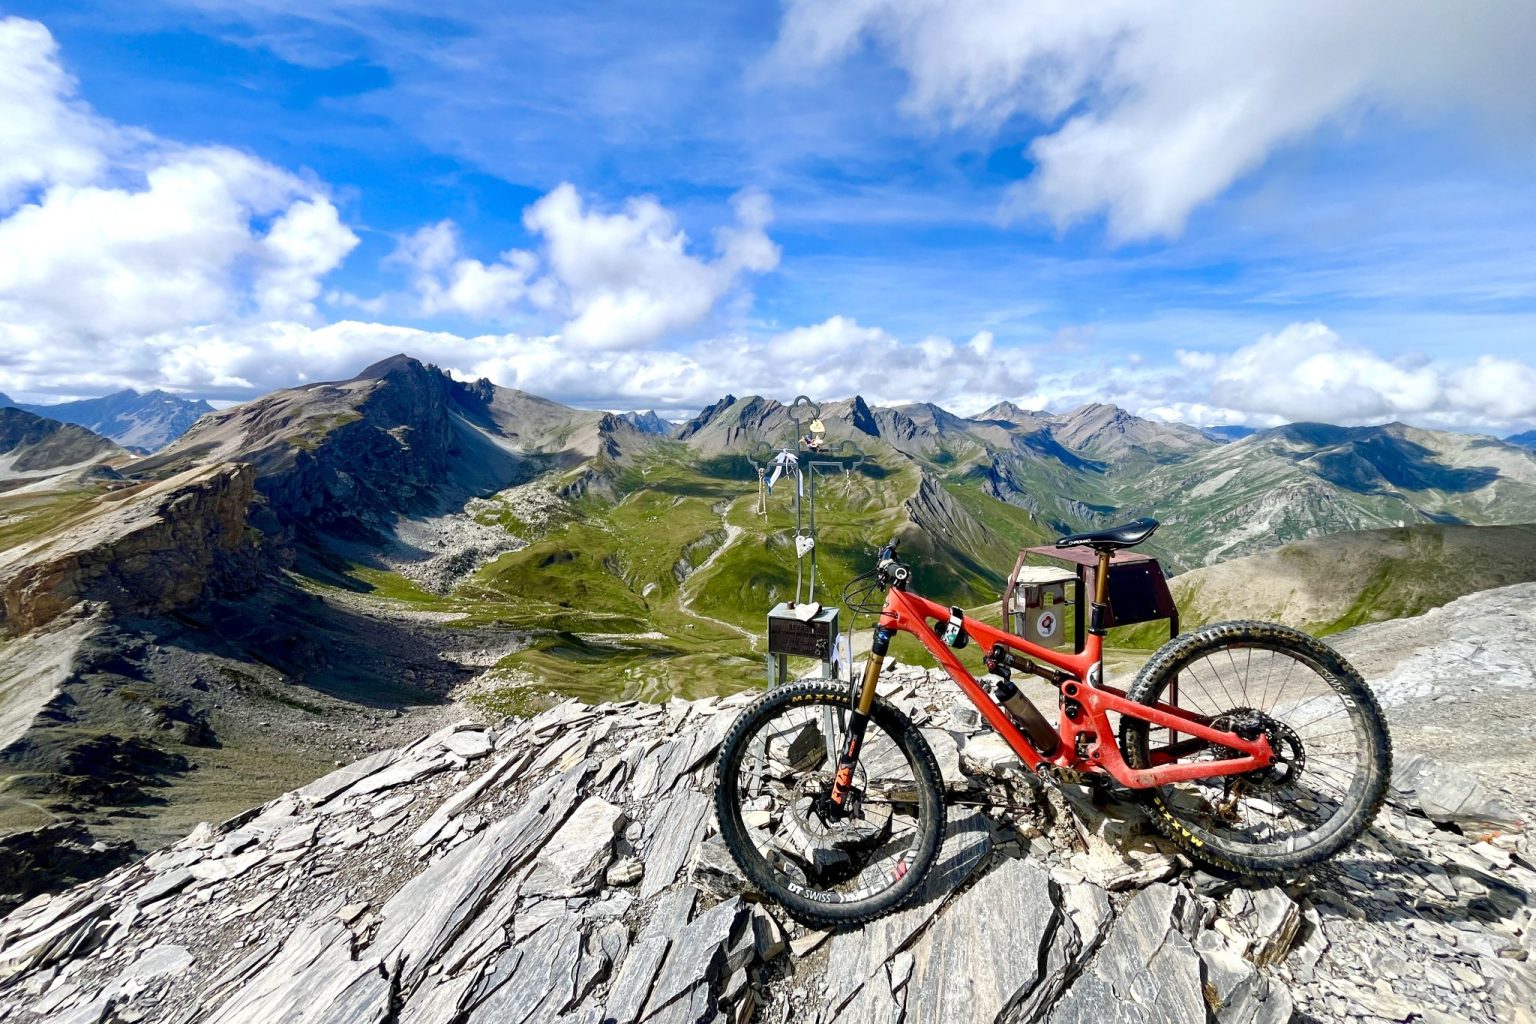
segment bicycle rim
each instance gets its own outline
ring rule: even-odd
[[[838,908],[887,902],[913,871],[925,872],[932,858],[933,817],[941,812],[933,785],[924,777],[919,753],[902,740],[897,724],[878,714],[870,720],[852,785],[841,809],[827,801],[849,713],[846,703],[827,692],[818,699],[782,703],[754,719],[730,747],[733,763],[726,765],[719,785],[728,786],[721,814],[736,816],[726,834],[736,836],[732,851],[755,882],[782,899],[784,894],[830,913]]]
[[[1153,791],[1157,807],[1202,852],[1241,857],[1245,868],[1306,863],[1329,856],[1358,833],[1380,786],[1373,712],[1353,691],[1355,685],[1315,652],[1281,638],[1236,637],[1197,649],[1166,666],[1147,691],[1132,694],[1140,702],[1164,701],[1193,712],[1220,728],[1267,736],[1278,761],[1272,767],[1249,773],[1168,784]],[[1143,764],[1212,761],[1240,756],[1236,751],[1197,742],[1186,734],[1136,723],[1130,726],[1127,753]]]

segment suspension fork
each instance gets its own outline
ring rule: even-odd
[[[845,745],[839,757],[834,781],[830,795],[831,802],[839,808],[843,805],[850,787],[876,694],[876,686],[894,631],[881,625],[876,628],[869,657],[866,663],[862,685],[849,719]]]

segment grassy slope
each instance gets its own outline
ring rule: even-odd
[[[1230,561],[1178,576],[1170,583],[1186,629],[1214,620],[1253,618],[1280,621],[1322,636],[1365,623],[1416,615],[1472,592],[1536,579],[1536,526],[1415,526],[1337,534],[1291,544],[1277,550]],[[1155,646],[1159,641],[1153,629],[1138,629],[1130,639],[1137,646]]]
[[[0,552],[51,532],[57,532],[88,512],[103,490],[95,489],[4,495],[0,495]]]
[[[432,595],[387,572],[359,569],[353,575],[376,593],[423,609],[458,613],[463,624],[491,623],[531,631],[532,644],[502,662],[507,680],[589,698],[694,696],[755,686],[762,676],[760,641],[765,611],[794,593],[792,494],[786,481],[770,499],[768,515],[757,515],[754,473],[744,458],[725,456],[701,461],[681,445],[662,445],[639,461],[602,468],[616,498],[588,496],[571,502],[551,526],[531,533],[508,507],[493,505],[477,517],[531,540],[526,548],[502,555],[447,596]],[[1027,509],[990,498],[969,449],[927,455],[947,501],[960,510],[956,533],[913,531],[906,503],[918,493],[922,474],[914,462],[887,453],[850,479],[836,473],[819,480],[819,560],[822,603],[840,603],[841,585],[869,566],[875,547],[901,533],[921,592],[993,618],[1003,577],[1021,546],[1047,542],[1054,534]],[[1284,620],[1322,633],[1360,622],[1418,612],[1473,589],[1508,581],[1452,531],[1456,541],[1442,551],[1446,528],[1428,526],[1400,532],[1415,539],[1402,552],[1378,541],[1343,541],[1351,562],[1333,548],[1300,545],[1236,563],[1213,584],[1223,566],[1180,577],[1175,586],[1187,626],[1239,615]],[[1194,463],[1148,471],[1189,480],[1178,510],[1144,509],[1168,519],[1154,554],[1197,551],[1210,524],[1204,505],[1235,488],[1255,499],[1302,476],[1275,459],[1249,480],[1202,473]],[[1368,499],[1327,510],[1338,516],[1337,528],[1401,513],[1399,508]],[[1117,629],[1110,643],[1131,653],[1167,639],[1163,625]],[[1134,497],[1137,484],[1094,478],[1082,499],[1093,505]],[[1033,491],[1054,495],[1051,467],[1020,462],[1014,468]],[[905,642],[898,656],[926,660],[918,646]],[[1443,565],[1449,558],[1459,569],[1448,579]]]
[[[756,480],[746,460],[725,457],[701,462],[680,446],[662,446],[655,454],[610,475],[619,501],[588,497],[570,502],[565,520],[532,535],[508,508],[494,506],[476,517],[530,539],[528,546],[495,559],[448,595],[434,595],[389,572],[357,566],[350,574],[364,590],[421,610],[457,613],[459,626],[491,623],[535,633],[531,645],[499,664],[509,681],[591,699],[690,697],[756,686],[764,675],[760,639],[767,609],[793,595],[795,575],[793,497],[786,482],[770,498],[767,516],[756,513]],[[835,473],[818,479],[818,601],[837,604],[844,583],[870,566],[874,549],[911,524],[904,503],[918,490],[920,475],[911,464],[894,458],[848,477]],[[933,598],[989,610],[1020,545],[1042,539],[1027,511],[995,501],[958,479],[945,485],[947,494],[978,523],[964,538],[913,536],[906,549],[917,566],[919,587]],[[482,698],[514,707],[519,701],[511,692]]]

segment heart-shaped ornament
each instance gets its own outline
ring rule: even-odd
[[[796,536],[795,541],[798,557],[802,558],[815,546],[815,539],[809,536]]]

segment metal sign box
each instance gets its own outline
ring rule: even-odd
[[[811,658],[823,661],[831,660],[838,633],[839,608],[823,607],[809,620],[801,620],[787,603],[779,603],[767,614],[768,654]]]
[[[1050,545],[1022,549],[1002,597],[1002,620],[1017,633],[1044,647],[1057,647],[1066,636],[1066,625],[1071,627],[1072,650],[1083,651],[1087,617],[1085,605],[1096,589],[1097,555],[1084,548],[1058,549]],[[1159,561],[1132,551],[1117,551],[1111,560],[1108,584],[1108,611],[1106,628],[1159,620],[1169,622],[1170,638],[1178,634],[1180,618]],[[1031,556],[1053,563],[1044,566],[1027,563]]]
[[[1013,631],[1028,641],[1042,647],[1055,648],[1069,646],[1074,639],[1069,624],[1079,604],[1076,592],[1078,578],[1075,572],[1062,566],[1036,566],[1026,565],[1016,569],[1013,579],[1012,598]]]

